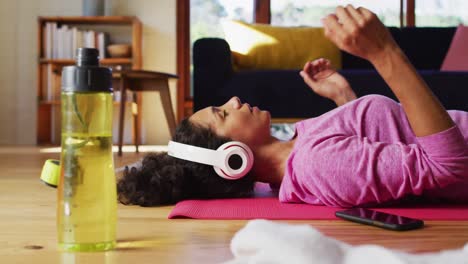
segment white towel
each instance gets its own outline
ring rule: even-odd
[[[292,264],[309,264],[313,263],[328,264],[444,264],[468,264],[468,242],[463,249],[420,254],[411,254],[388,249],[377,245],[370,245],[352,246],[340,241],[325,236],[309,225],[293,225],[264,220],[253,220],[235,234],[231,242],[231,250],[235,258],[224,264],[279,264],[283,263]]]

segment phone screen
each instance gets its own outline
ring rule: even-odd
[[[372,225],[384,228],[395,230],[406,230],[418,228],[423,226],[424,222],[422,220],[410,218],[402,216],[380,212],[373,210],[361,208],[355,208],[336,212],[336,216],[349,220],[365,224]]]

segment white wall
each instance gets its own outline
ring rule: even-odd
[[[81,15],[82,7],[81,1],[75,0],[0,0],[0,144],[7,145],[32,145],[36,143],[37,100],[36,96],[37,62],[38,53],[37,48],[37,16],[59,16]],[[174,0],[112,0],[112,15],[134,15],[139,17],[143,24],[143,69],[172,73],[176,73],[176,5]],[[158,93],[144,93],[142,117],[143,121],[142,139],[144,144],[166,144],[170,137]],[[175,109],[176,93],[176,81],[171,81],[171,93]],[[131,132],[130,126],[131,120],[127,120],[126,138],[130,138]]]

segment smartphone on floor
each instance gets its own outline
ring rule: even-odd
[[[424,226],[424,222],[422,220],[410,218],[392,214],[377,211],[363,208],[354,208],[335,212],[335,215],[340,218],[358,223],[370,225],[386,229],[399,231],[410,230],[420,228]]]

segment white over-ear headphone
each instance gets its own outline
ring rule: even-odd
[[[222,145],[216,150],[203,148],[172,141],[169,141],[168,148],[168,155],[174,157],[199,163],[213,166],[215,171],[220,177],[231,180],[239,179],[246,175],[250,170],[252,168],[254,159],[253,154],[249,147],[241,142],[235,141],[228,142]]]

